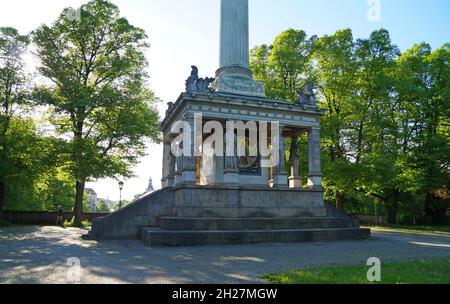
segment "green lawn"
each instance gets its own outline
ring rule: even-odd
[[[381,263],[381,280],[380,284],[450,284],[450,258],[448,259],[435,259],[407,261],[391,263]],[[367,273],[369,267],[364,264],[355,266],[338,266],[314,268],[298,270],[284,273],[263,275],[261,277],[277,284],[374,284],[367,280]]]
[[[391,225],[388,227],[395,228],[411,230],[427,231],[432,232],[450,232],[450,226],[407,226],[395,225]]]
[[[387,226],[377,227],[371,227],[375,229],[379,228],[381,229],[386,228],[390,228],[404,230],[415,231],[434,232],[450,232],[450,226],[416,226],[396,225],[385,225]]]

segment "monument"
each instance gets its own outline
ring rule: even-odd
[[[357,221],[324,203],[323,194],[320,149],[320,120],[324,112],[317,107],[312,83],[308,82],[299,94],[299,101],[295,103],[270,99],[265,96],[264,85],[253,78],[249,65],[249,25],[248,0],[221,0],[220,66],[214,78],[200,78],[198,69],[192,65],[190,75],[186,81],[186,90],[180,95],[175,103],[169,103],[161,128],[164,135],[162,189],[144,197],[123,209],[107,217],[95,220],[89,235],[96,238],[119,238],[140,237],[148,246],[179,246],[271,242],[323,241],[345,239],[363,239],[369,236],[370,230],[360,228]],[[299,155],[299,135],[308,134],[308,155]],[[252,141],[257,143],[255,155],[236,155],[228,152],[238,151],[237,147],[244,146],[244,150],[250,150]],[[299,157],[308,157],[308,176],[299,176]],[[213,145],[207,146],[207,135],[214,130],[224,129]],[[243,127],[243,131],[229,128],[230,122]],[[291,168],[287,168],[286,150],[290,150],[290,159]],[[271,156],[262,153],[265,147],[271,149]],[[289,138],[291,143],[290,148],[285,145]],[[228,151],[221,155],[217,150]]]

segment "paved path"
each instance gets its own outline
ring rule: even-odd
[[[67,259],[73,257],[79,258],[81,262],[81,283],[253,283],[264,282],[256,277],[260,274],[311,266],[345,263],[352,264],[365,263],[369,257],[379,257],[383,261],[413,258],[450,257],[450,234],[420,234],[393,232],[374,232],[371,240],[361,241],[346,241],[330,243],[273,244],[199,247],[191,248],[146,248],[139,240],[105,241],[101,242],[81,240],[80,235],[83,230],[52,227],[10,227],[0,229],[0,283],[68,283],[67,274],[73,274],[72,269],[67,264]]]

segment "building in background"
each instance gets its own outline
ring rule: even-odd
[[[141,198],[146,195],[151,193],[155,191],[153,184],[152,177],[150,177],[149,180],[148,186],[145,192],[140,194],[135,195],[134,197],[134,201],[135,201]]]
[[[89,210],[93,212],[95,212],[99,201],[97,194],[92,188],[87,188],[86,187],[85,192],[87,196],[87,205]]]

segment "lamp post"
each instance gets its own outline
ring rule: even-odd
[[[124,184],[122,181],[119,181],[118,186],[119,186],[120,194],[119,207],[119,211],[122,207],[122,192]]]
[[[377,228],[378,224],[378,209],[377,207],[379,202],[379,198],[377,196],[374,200],[375,214],[375,225]]]

